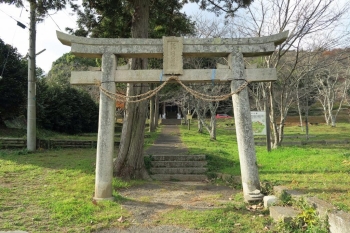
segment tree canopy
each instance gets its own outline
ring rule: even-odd
[[[21,55],[16,51],[18,50],[10,45],[4,43],[4,41],[0,39],[0,75],[2,75],[2,79],[0,79],[0,126],[3,122],[3,120],[9,119],[24,113],[25,106],[26,100],[26,94],[27,84],[26,80],[27,74],[27,61],[23,59]]]
[[[76,8],[78,16],[77,22],[78,26],[77,30],[67,28],[68,31],[78,36],[86,36],[102,38],[131,38],[131,29],[134,9],[130,1],[121,0],[115,1],[92,0],[92,1],[83,0],[83,10]],[[180,1],[176,0],[167,1],[163,0],[155,0],[150,7],[149,30],[149,38],[159,38],[165,35],[170,36],[178,36],[192,33],[194,28],[194,24],[188,16],[180,12],[184,4]]]

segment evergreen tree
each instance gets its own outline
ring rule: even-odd
[[[78,11],[79,18],[78,21],[79,29],[75,31],[69,30],[76,35],[82,36],[118,38],[147,38],[151,37],[158,38],[162,36],[179,36],[191,33],[193,32],[193,23],[186,15],[181,13],[180,10],[187,1],[169,0],[171,1],[159,0],[122,0],[115,1],[93,0],[83,0],[84,11]],[[143,159],[143,145],[145,124],[147,107],[147,103],[144,101],[140,103],[127,103],[126,108],[126,115],[123,126],[121,140],[118,157],[114,165],[114,169],[116,174],[125,178],[148,178]],[[193,2],[201,2],[203,8],[215,11],[216,7],[220,7],[228,13],[236,11],[233,7],[232,1],[190,0]],[[135,86],[132,84],[128,84],[127,91],[127,95],[132,96],[143,93],[149,89],[148,85],[143,84]],[[147,59],[132,59],[131,69],[147,69],[149,65]],[[250,3],[250,1],[235,0],[238,6],[244,6]],[[208,8],[210,3],[215,5],[211,8]],[[215,6],[216,2],[220,5]]]
[[[0,125],[4,125],[4,120],[13,118],[25,113],[26,94],[27,88],[27,63],[17,51],[17,49],[5,43],[0,39],[0,74],[2,77],[0,80]]]

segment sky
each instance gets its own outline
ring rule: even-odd
[[[56,30],[65,32],[65,27],[76,28],[76,16],[70,13],[69,9],[64,9],[48,17],[41,23],[37,24],[36,51],[37,53],[46,48],[44,52],[37,56],[37,66],[43,69],[47,73],[51,68],[52,63],[64,54],[70,51],[70,47],[60,43],[56,36]],[[29,46],[29,28],[23,29],[18,26],[16,20],[24,24],[29,27],[29,12],[25,9],[29,9],[29,5],[27,1],[25,1],[25,8],[16,8],[14,5],[0,4],[0,37],[5,43],[17,48],[19,53],[25,56],[27,53]],[[198,5],[194,3],[185,4],[183,11],[188,15],[194,15],[200,12]],[[203,13],[204,17],[211,19],[217,17],[212,13],[206,12]],[[349,0],[336,0],[340,3],[344,3]]]
[[[70,47],[62,44],[56,37],[56,30],[65,32],[65,27],[76,28],[76,15],[71,15],[69,9],[65,9],[47,18],[41,23],[37,24],[36,51],[37,53],[46,48],[44,52],[37,56],[36,62],[38,67],[42,68],[47,73],[51,68],[52,63],[64,54],[70,51]],[[26,9],[29,9],[29,3],[26,1],[25,9],[18,8],[12,5],[0,4],[0,37],[5,43],[17,48],[19,53],[25,56],[27,53],[29,46],[29,13]],[[197,4],[192,3],[185,6],[184,11],[189,14],[192,14],[200,10]],[[17,25],[16,20],[27,26],[27,28],[23,29]]]

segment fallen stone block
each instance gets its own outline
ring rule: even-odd
[[[318,214],[321,218],[325,218],[329,212],[331,212],[335,210],[335,207],[331,204],[327,202],[317,198],[318,197],[308,197],[305,199],[307,203],[317,210]]]
[[[294,199],[299,199],[306,196],[305,195],[305,194],[299,191],[287,189],[289,188],[285,186],[274,186],[274,188],[273,188],[275,196],[278,196],[276,197],[281,198],[281,196],[284,192],[285,193],[289,195]]]
[[[297,200],[306,196],[305,194],[299,191],[295,190],[287,190],[289,189],[285,190],[284,189],[285,193],[286,193],[292,197],[293,199]]]
[[[268,209],[270,209],[270,217],[271,217],[276,221],[290,222],[291,220],[297,216],[297,215],[301,212],[296,210],[291,207],[272,206]]]
[[[280,198],[283,192],[288,189],[286,186],[274,186],[273,189],[274,193],[276,197]]]
[[[331,233],[349,233],[350,231],[350,214],[343,211],[335,211],[328,213],[328,220],[330,227],[329,229]]]

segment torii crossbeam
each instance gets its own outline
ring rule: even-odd
[[[275,81],[277,77],[275,69],[245,69],[243,58],[271,55],[275,51],[275,47],[285,41],[288,35],[288,31],[265,37],[230,39],[223,39],[219,38],[209,39],[184,38],[180,37],[163,37],[163,39],[118,39],[77,37],[62,33],[57,31],[57,38],[65,45],[71,46],[71,52],[77,56],[88,57],[102,57],[102,67],[101,71],[72,72],[71,84],[94,84],[101,81],[101,87],[111,93],[115,93],[115,82],[145,82],[149,83],[154,82],[167,81],[170,77],[175,75],[183,82],[231,82],[232,91],[236,90],[246,81],[254,82],[269,81]],[[260,192],[260,187],[250,111],[248,92],[246,88],[239,93],[232,96],[241,171],[243,191],[245,201],[260,200],[263,196]],[[114,126],[115,102],[102,93],[100,99],[99,122],[97,152],[95,190],[94,200],[112,200],[113,157],[114,143]],[[163,58],[163,70],[127,70],[119,69],[116,65],[117,57],[132,58]],[[182,57],[228,57],[228,66],[222,66],[218,69],[210,70],[189,70],[183,69]]]

